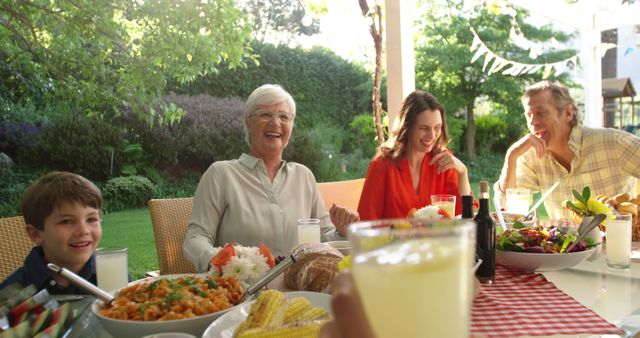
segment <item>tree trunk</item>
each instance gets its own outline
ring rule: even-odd
[[[372,107],[373,111],[378,141],[378,145],[380,145],[385,141],[382,124],[382,110],[380,90],[381,84],[381,66],[382,50],[382,35],[383,31],[381,11],[381,5],[375,5],[375,13],[372,17],[372,22],[370,30],[374,43],[376,55],[375,64]],[[376,31],[376,17],[378,21]]]
[[[467,119],[466,142],[466,150],[467,156],[470,162],[473,166],[475,163],[476,152],[475,151],[475,127],[474,110],[474,106],[473,102],[467,105]]]
[[[380,90],[381,84],[381,78],[382,42],[382,30],[383,32],[381,9],[381,5],[376,5],[371,12],[366,0],[358,0],[363,16],[371,18],[370,33],[373,39],[376,54],[374,75],[372,95],[372,112],[374,116],[374,121],[377,136],[378,146],[382,144],[385,140],[384,137],[382,119],[382,110]]]

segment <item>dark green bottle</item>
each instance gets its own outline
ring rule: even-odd
[[[479,200],[480,207],[474,219],[477,224],[476,249],[476,254],[483,262],[475,273],[481,283],[490,284],[494,282],[495,276],[495,252],[496,248],[495,244],[496,230],[495,223],[489,211],[489,186],[487,181],[480,181],[479,184],[480,187]]]

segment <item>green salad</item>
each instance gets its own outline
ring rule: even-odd
[[[527,228],[521,222],[516,222],[513,228],[504,231],[496,237],[496,246],[498,250],[509,251],[539,253],[564,253],[569,246],[577,239],[577,234],[575,231],[563,232],[558,227],[544,228],[539,226],[531,228]],[[571,252],[583,251],[591,248],[597,245],[593,238],[589,237],[584,238],[571,249]]]

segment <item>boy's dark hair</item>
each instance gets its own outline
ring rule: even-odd
[[[80,175],[68,172],[59,172],[55,171],[45,175],[28,187],[23,196],[21,208],[26,224],[30,224],[40,230],[44,230],[44,221],[53,211],[57,207],[64,202],[77,202],[100,210],[101,206],[102,198],[100,191],[93,183]]]

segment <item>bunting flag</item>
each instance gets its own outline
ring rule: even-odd
[[[516,76],[526,74],[532,74],[543,69],[543,78],[548,78],[553,70],[557,75],[563,72],[569,67],[576,67],[578,59],[576,54],[569,58],[552,63],[536,64],[532,64],[522,63],[505,59],[499,56],[488,48],[480,38],[472,27],[470,29],[474,37],[470,50],[474,53],[470,63],[474,63],[484,55],[483,66],[482,70],[490,75],[500,72],[504,75]]]

